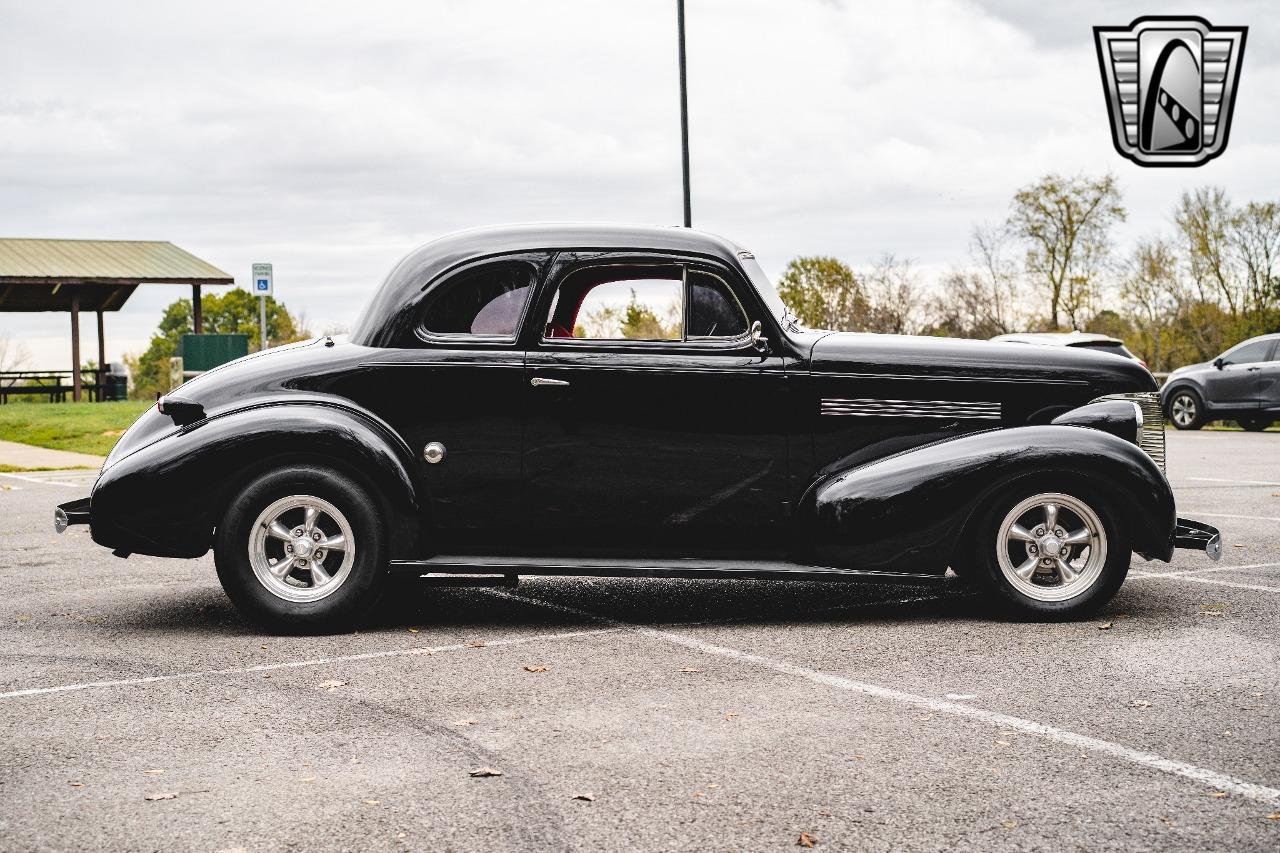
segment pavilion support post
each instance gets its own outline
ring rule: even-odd
[[[82,386],[80,370],[81,364],[79,328],[79,312],[80,306],[79,293],[73,289],[71,297],[71,313],[72,359],[72,373],[73,401],[80,402],[82,394]]]
[[[97,313],[97,335],[98,351],[97,370],[95,376],[95,380],[97,387],[97,400],[102,401],[106,399],[105,390],[106,375],[105,346],[104,312],[100,310]]]
[[[201,285],[197,284],[192,284],[193,328],[195,334],[202,334],[202,315],[201,292]]]

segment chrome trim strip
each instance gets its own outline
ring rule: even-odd
[[[1001,404],[997,402],[971,401],[912,400],[891,400],[867,398],[821,398],[819,415],[866,417],[901,417],[994,420],[1002,418]]]
[[[905,374],[854,372],[810,371],[810,376],[824,378],[855,379],[915,380],[923,382],[944,381],[955,381],[979,383],[1027,383],[1078,386],[1088,386],[1088,380],[1079,380],[1003,375],[962,375],[917,373]]]

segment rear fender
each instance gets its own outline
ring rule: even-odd
[[[325,403],[291,403],[254,406],[198,422],[124,457],[102,473],[91,495],[93,539],[103,545],[125,551],[166,556],[194,557],[204,554],[211,545],[213,529],[229,504],[250,479],[274,468],[290,464],[314,464],[339,470],[364,485],[380,504],[391,538],[393,560],[414,556],[427,505],[425,488],[416,476],[411,453],[398,436],[376,417],[356,409]]]
[[[1054,475],[1082,479],[1104,494],[1118,511],[1134,550],[1146,556],[1167,560],[1171,555],[1176,515],[1171,487],[1154,462],[1136,445],[1100,430],[1064,425],[1041,425],[979,432],[935,443],[824,477],[810,487],[800,501],[797,514],[806,559],[818,564],[883,571],[942,572],[953,559],[967,523],[992,499],[1023,477]]]

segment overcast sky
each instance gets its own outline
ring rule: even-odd
[[[564,219],[679,223],[680,192],[674,0],[499,2],[81,2],[0,0],[0,236],[169,240],[245,281],[253,261],[274,262],[277,296],[318,330],[349,325],[385,273],[411,248],[449,231],[487,223]],[[752,248],[772,275],[796,254],[825,253],[861,266],[885,251],[913,259],[930,275],[964,261],[973,224],[1004,219],[1012,192],[1049,171],[1117,174],[1130,214],[1120,242],[1167,228],[1171,208],[1182,190],[1207,183],[1222,185],[1237,199],[1280,199],[1280,15],[1266,3],[988,2],[863,2],[687,0],[694,224]],[[1119,157],[1112,146],[1090,28],[1157,12],[1197,14],[1216,24],[1251,27],[1228,151],[1199,169],[1143,169]],[[144,349],[164,305],[189,291],[179,287],[144,287],[107,322],[108,360]],[[0,332],[25,342],[37,367],[69,367],[66,314],[0,315]]]

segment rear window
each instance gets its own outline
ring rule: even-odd
[[[514,339],[536,273],[532,266],[522,263],[506,262],[486,266],[459,274],[439,287],[437,296],[429,300],[423,315],[422,328],[430,335],[462,335],[493,338]]]

